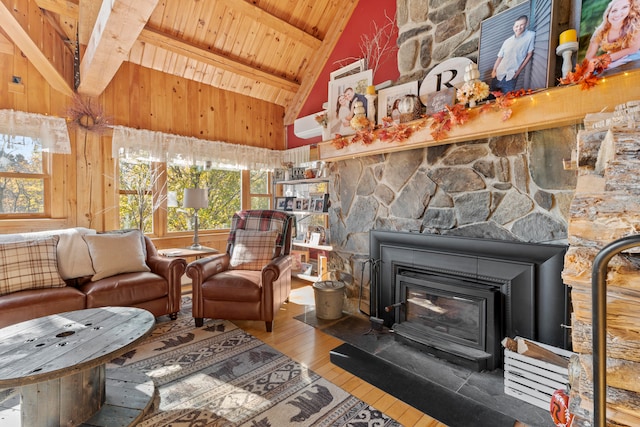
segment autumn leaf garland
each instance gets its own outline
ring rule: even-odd
[[[566,77],[558,79],[562,85],[576,84],[580,84],[582,90],[587,90],[596,86],[598,81],[598,75],[600,74],[608,68],[611,62],[611,58],[609,54],[604,54],[597,57],[593,60],[584,59],[581,63],[576,65],[575,71],[567,73]]]

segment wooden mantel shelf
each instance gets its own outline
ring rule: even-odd
[[[587,114],[614,110],[617,105],[634,100],[640,100],[640,70],[636,70],[600,79],[597,86],[589,90],[582,90],[578,85],[561,87],[554,87],[516,100],[512,108],[513,113],[510,119],[503,121],[501,112],[495,111],[480,113],[478,108],[471,110],[471,119],[462,126],[455,126],[446,139],[435,141],[430,134],[429,120],[426,127],[417,131],[408,139],[401,143],[396,142],[392,143],[376,140],[368,146],[358,142],[339,149],[333,146],[331,141],[325,141],[318,144],[318,155],[320,160],[334,161],[376,154],[448,144],[497,136],[564,126],[582,122]]]

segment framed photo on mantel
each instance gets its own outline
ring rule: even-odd
[[[343,136],[355,134],[355,130],[350,125],[350,120],[353,115],[354,104],[358,101],[363,102],[366,109],[366,100],[365,96],[367,87],[372,85],[372,70],[367,70],[362,72],[329,82],[328,105],[327,111],[328,125],[331,137],[335,137],[338,134]]]
[[[480,79],[489,84],[492,91],[509,92],[505,88],[514,90],[525,89],[535,90],[555,86],[555,72],[556,50],[559,35],[557,30],[555,9],[558,1],[550,0],[526,1],[503,11],[481,22],[478,64]],[[518,75],[514,75],[521,64],[525,64]],[[497,67],[496,80],[492,75],[492,70]],[[528,60],[526,52],[532,52]],[[525,35],[530,42],[524,43]],[[514,40],[523,40],[519,44]]]

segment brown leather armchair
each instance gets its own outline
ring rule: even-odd
[[[196,326],[203,326],[203,318],[215,318],[231,320],[265,320],[267,332],[271,332],[275,315],[282,304],[288,300],[291,289],[291,267],[292,263],[290,255],[293,216],[283,211],[265,210],[246,210],[237,212],[232,219],[232,225],[225,253],[197,260],[189,264],[186,271],[187,276],[192,279],[193,295],[193,315]]]

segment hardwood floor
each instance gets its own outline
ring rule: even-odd
[[[394,418],[404,426],[411,427],[446,427],[446,425],[432,418],[418,410],[375,387],[331,363],[329,359],[330,350],[341,344],[341,340],[326,334],[315,328],[293,318],[309,310],[308,304],[313,304],[313,290],[309,282],[294,279],[292,295],[289,303],[284,305],[278,314],[274,322],[273,332],[267,334],[264,322],[252,321],[233,321],[237,325],[251,334],[322,376],[379,410]]]

